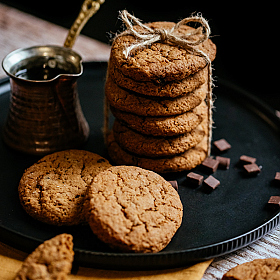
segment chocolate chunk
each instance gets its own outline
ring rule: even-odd
[[[202,162],[202,166],[205,171],[209,173],[213,173],[217,170],[219,165],[219,161],[215,159],[211,158],[207,157],[209,158],[207,158]]]
[[[255,175],[261,172],[261,171],[260,167],[256,164],[254,163],[250,163],[252,164],[248,164],[244,165],[244,168],[247,174],[250,175]]]
[[[274,179],[275,183],[280,184],[280,172],[276,172],[275,178]]]
[[[220,181],[216,179],[216,178],[211,175],[210,176],[206,178],[203,182],[204,187],[209,188],[207,189],[213,190],[217,188],[217,186],[221,185],[220,184]]]
[[[187,182],[194,186],[198,186],[197,187],[201,185],[203,181],[203,176],[193,172],[191,172],[185,177],[187,178]]]
[[[256,162],[256,158],[245,155],[242,155],[239,159],[240,163],[244,164],[242,165],[247,164],[251,164]]]
[[[223,152],[228,150],[232,147],[231,146],[225,139],[219,139],[221,140],[214,141],[213,144],[220,152]]]
[[[175,179],[174,181],[168,181],[175,190],[178,191],[178,183]]]
[[[224,169],[229,169],[230,163],[230,158],[218,156],[217,155],[216,160],[218,160],[219,164],[219,168]]]
[[[280,206],[280,196],[271,196],[268,202],[268,204],[270,207],[279,208]]]

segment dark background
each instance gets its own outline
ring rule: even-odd
[[[118,18],[118,11],[126,9],[144,22],[155,21],[178,21],[193,13],[200,12],[209,22],[212,32],[212,39],[217,46],[217,57],[213,64],[215,79],[222,78],[227,78],[246,90],[254,93],[276,109],[280,110],[279,79],[279,64],[280,60],[279,51],[280,42],[279,37],[279,20],[277,2],[272,2],[218,1],[180,1],[176,0],[170,1],[140,0],[106,0],[97,14],[93,16],[81,32],[86,35],[109,44],[110,40],[110,35],[121,29],[121,24]],[[69,29],[77,16],[83,0],[70,1],[62,0],[37,1],[31,0],[0,0],[4,3]]]

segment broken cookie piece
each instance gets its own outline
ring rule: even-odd
[[[68,234],[60,234],[51,239],[46,241],[40,245],[27,257],[23,263],[21,268],[18,272],[14,280],[31,279],[66,279],[67,275],[70,274],[72,267],[72,263],[74,258],[73,245],[73,239],[72,235]]]
[[[276,279],[280,279],[280,260],[275,258],[267,258],[265,259],[255,259],[255,260],[238,265],[232,268],[227,272],[223,275],[222,280],[253,280],[260,279],[258,280],[264,279],[271,280]]]

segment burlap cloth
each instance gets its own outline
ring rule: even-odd
[[[120,279],[131,280],[179,280],[187,279],[198,280],[202,279],[203,275],[205,271],[212,261],[211,259],[207,261],[183,268],[163,270],[151,271],[120,271],[104,270],[91,268],[79,267],[78,269],[74,269],[73,274],[69,275],[68,278],[70,280],[101,280],[112,279],[116,280]],[[27,253],[20,251],[0,242],[0,280],[12,280],[15,276],[17,272],[20,268],[24,259],[27,257]]]

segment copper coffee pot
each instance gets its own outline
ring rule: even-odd
[[[11,94],[9,111],[3,132],[3,139],[7,145],[16,150],[31,154],[42,155],[60,150],[78,147],[86,141],[89,135],[89,126],[83,114],[80,104],[77,88],[77,79],[83,74],[82,60],[80,55],[71,49],[76,38],[87,20],[99,9],[100,5],[103,1],[98,1],[86,0],[76,20],[72,26],[64,43],[64,47],[51,45],[39,46],[15,50],[6,56],[1,63],[4,70],[10,78]]]

